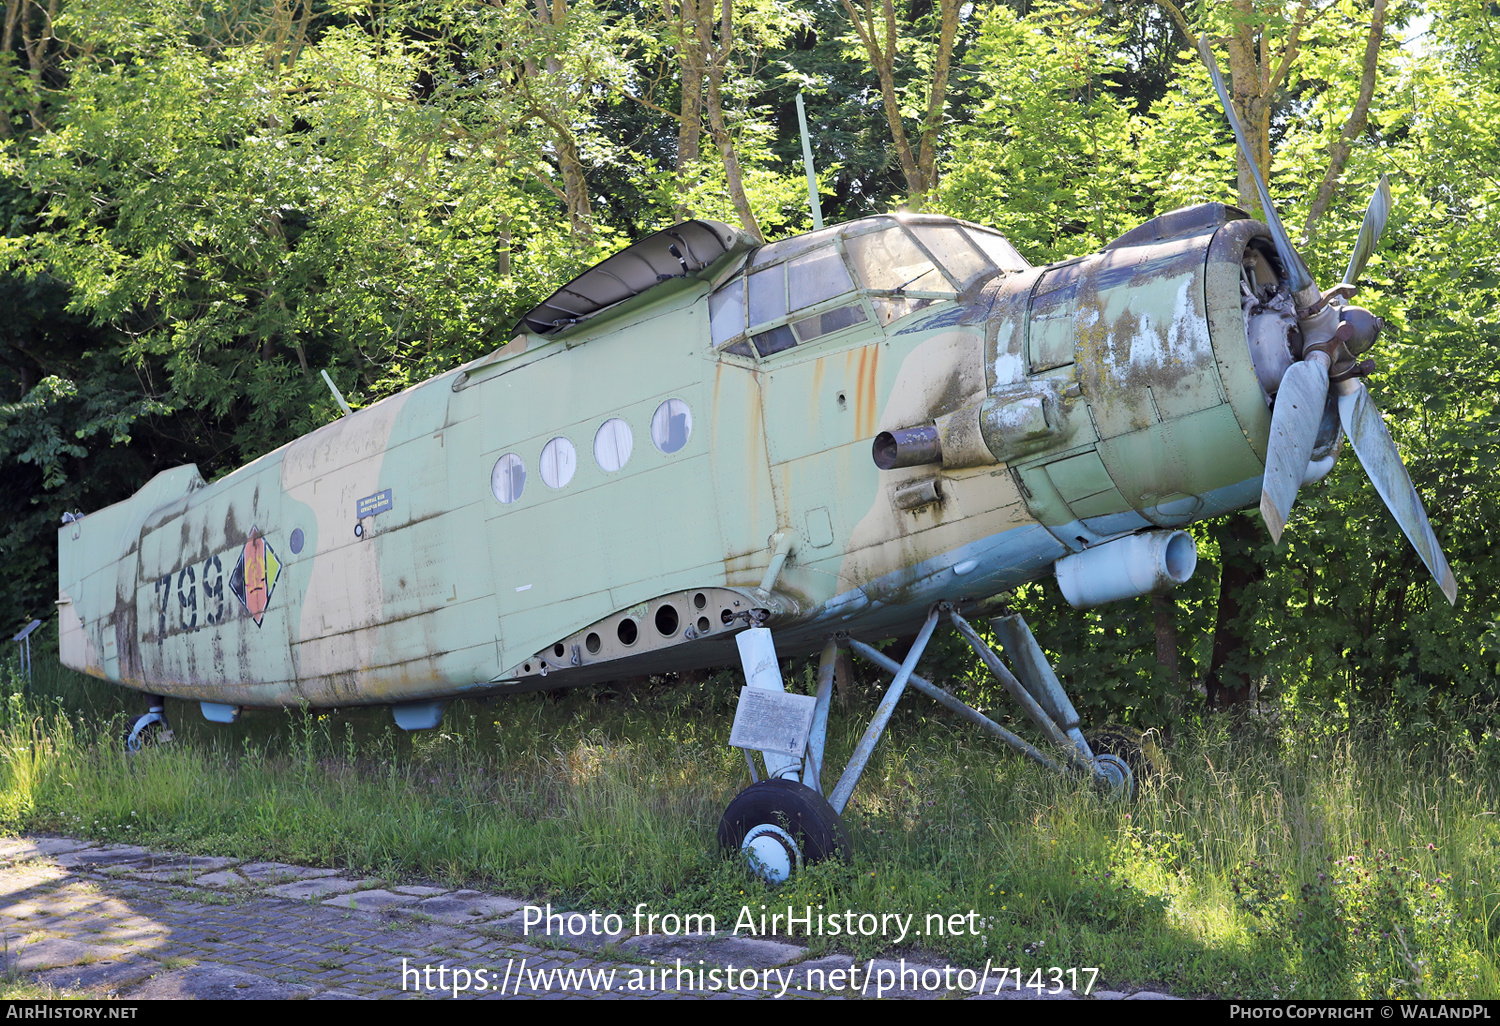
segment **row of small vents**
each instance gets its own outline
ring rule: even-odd
[[[696,620],[684,632],[688,640],[708,634],[714,629],[708,610],[708,596],[701,591],[691,596]],[[660,636],[666,638],[676,635],[681,624],[681,617],[676,607],[668,602],[663,602],[656,610],[652,618],[653,625]],[[563,668],[569,647],[562,641],[552,646],[551,655],[555,662],[548,665],[545,650],[534,661],[523,664],[523,672],[530,673],[535,667],[545,674],[547,670]],[[616,623],[616,636],[621,646],[633,647],[639,638],[640,625],[634,616],[625,616]],[[603,646],[603,640],[598,631],[589,631],[583,640],[583,646],[590,655],[598,654]],[[738,615],[727,606],[721,610],[718,617],[722,626],[730,626]]]

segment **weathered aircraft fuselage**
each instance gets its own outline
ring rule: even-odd
[[[62,651],[65,664],[143,691],[238,706],[380,704],[574,683],[734,661],[730,637],[761,609],[783,647],[811,649],[835,629],[870,639],[911,629],[933,601],[974,602],[1049,572],[1058,558],[1152,527],[1170,528],[1257,503],[1271,417],[1247,340],[1242,281],[1274,274],[1265,227],[1213,204],[1161,217],[1087,258],[1031,269],[996,235],[942,218],[873,218],[757,249],[725,226],[694,221],[619,254],[529,315],[515,339],[492,355],[340,419],[207,486],[192,466],[162,473],[132,498],[59,530]],[[876,435],[916,428],[934,440],[925,461],[882,471],[870,455]],[[628,279],[630,260],[645,266],[643,284],[609,295],[598,282]]]

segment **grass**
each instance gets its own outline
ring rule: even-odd
[[[128,758],[118,743],[139,696],[39,663],[31,695],[10,694],[0,711],[0,828],[47,831],[203,853],[339,867],[392,880],[432,880],[523,895],[559,908],[647,914],[713,916],[720,933],[789,907],[817,912],[911,916],[908,930],[943,924],[942,935],[900,936],[894,919],[857,936],[799,936],[816,951],[843,950],[862,957],[923,947],[957,963],[1035,968],[1099,967],[1099,988],[1153,987],[1184,995],[1260,997],[1500,996],[1500,830],[1496,759],[1461,737],[1442,742],[1212,723],[1181,728],[1165,744],[1171,766],[1126,806],[1018,759],[914,697],[904,702],[844,815],[857,851],[852,864],[819,864],[777,889],[758,883],[714,851],[720,813],[746,780],[742,755],[726,745],[736,689],[728,681],[523,696],[451,705],[442,729],[408,736],[394,730],[386,710],[249,715],[232,727],[205,724],[190,705],[168,704],[178,741]],[[874,700],[857,695],[829,729],[829,780],[857,741]]]

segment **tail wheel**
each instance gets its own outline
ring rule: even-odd
[[[739,853],[757,875],[773,883],[783,882],[804,864],[834,857],[847,862],[853,849],[842,820],[825,798],[805,785],[788,780],[776,779],[755,783],[737,795],[723,815],[719,828],[719,844],[729,854]]]
[[[158,710],[139,715],[132,720],[125,731],[124,746],[127,752],[137,753],[148,747],[168,742],[173,739],[173,733],[162,714]]]

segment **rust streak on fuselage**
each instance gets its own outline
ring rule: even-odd
[[[879,410],[879,399],[877,389],[877,373],[880,354],[880,344],[867,347],[868,357],[867,364],[864,368],[864,379],[861,387],[869,399],[863,406],[865,420],[860,425],[861,437],[872,437],[876,432]]]
[[[855,385],[854,406],[856,438],[874,437],[879,409],[878,397],[876,393],[876,371],[878,363],[878,344],[860,348],[857,352],[857,366],[852,368]],[[852,351],[846,355],[846,368],[850,367],[856,357],[856,353]]]

